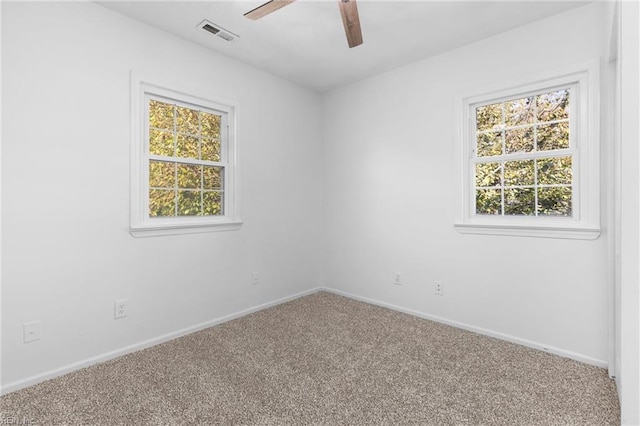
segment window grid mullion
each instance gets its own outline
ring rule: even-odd
[[[203,139],[202,132],[202,112],[198,110],[198,159],[202,160],[202,137]]]
[[[530,184],[532,185],[508,185],[500,186],[502,185],[488,186],[477,186],[476,189],[499,189],[503,188],[507,189],[524,188],[534,188],[536,185]],[[540,188],[571,188],[572,184],[543,184],[541,185],[537,185]]]
[[[537,165],[538,161],[537,159],[534,159],[534,204],[534,215],[538,217],[538,169]]]
[[[536,153],[538,152],[537,145],[538,147],[537,138],[538,118],[537,107],[537,103],[538,95],[534,95],[533,97],[533,152]],[[538,205],[538,159],[534,158],[534,190],[534,216],[539,216]]]
[[[576,151],[574,148],[563,148],[565,149],[531,152],[522,152],[497,156],[477,157],[473,158],[475,163],[487,163],[503,161],[517,161],[547,158],[555,158],[569,156],[573,156]]]
[[[502,149],[502,153],[501,157],[504,157],[506,154],[506,132],[505,127],[506,119],[505,102],[501,102],[501,125],[502,129],[501,134]],[[505,178],[504,174],[505,164],[505,159],[501,163],[501,215],[504,216],[505,214]]]
[[[171,157],[152,154],[148,154],[148,159],[150,160],[164,162],[171,162],[185,164],[194,165],[198,165],[212,167],[225,167],[228,165],[223,162],[216,162],[205,160],[199,160],[191,158],[175,157]]]
[[[504,216],[505,208],[505,194],[504,173],[504,161],[500,163],[501,175],[500,183],[501,201],[501,215]]]
[[[162,187],[150,186],[149,189],[158,190],[163,190],[167,191],[176,189],[174,188],[176,187]],[[201,192],[208,193],[215,193],[213,192],[219,193],[226,192],[222,189],[205,189]],[[181,190],[186,191],[190,191],[194,192],[196,191],[200,192],[201,190],[198,188],[181,188]]]
[[[204,214],[204,184],[203,179],[204,181],[204,167],[200,167],[200,210],[201,214]]]
[[[537,138],[538,120],[538,116],[537,103],[538,95],[534,95],[536,96],[533,96],[533,115],[534,113],[533,122],[533,144],[534,142],[533,152],[538,152],[537,145],[538,147]]]
[[[177,163],[174,163],[174,216],[178,217],[178,170]],[[173,116],[173,131],[174,153],[174,157],[177,153],[177,106],[172,104]]]
[[[533,124],[523,124],[512,126],[507,126],[506,123],[502,125],[502,127],[497,129],[495,128],[485,130],[477,131],[477,134],[481,135],[486,134],[493,133],[504,130],[516,130],[534,126]],[[571,119],[561,119],[546,121],[541,122],[537,121],[537,117],[535,117],[536,121],[535,120],[535,125],[541,126],[564,123],[569,123]],[[162,130],[161,128],[157,130]]]

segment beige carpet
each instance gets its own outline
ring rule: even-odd
[[[334,425],[411,424],[420,425],[619,425],[619,409],[614,384],[602,369],[331,294],[318,293],[61,377],[1,397],[1,419],[29,419],[36,425],[80,424],[85,425],[138,425],[151,424]]]

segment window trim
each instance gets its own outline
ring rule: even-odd
[[[130,232],[133,237],[140,237],[185,234],[218,231],[238,230],[242,224],[239,213],[239,196],[238,187],[236,130],[237,120],[237,104],[225,100],[204,98],[188,94],[184,91],[168,89],[168,85],[161,85],[140,79],[135,73],[131,72],[131,191]],[[223,159],[226,159],[223,196],[224,214],[213,216],[197,216],[150,218],[148,214],[148,163],[152,155],[148,151],[148,101],[150,97],[170,100],[184,106],[199,106],[221,112],[226,119],[226,128],[222,129],[223,134],[226,130],[226,143],[221,144]]]
[[[455,210],[454,227],[459,233],[577,239],[596,239],[600,234],[600,226],[599,97],[599,77],[600,59],[595,59],[549,72],[542,73],[506,83],[483,88],[456,96],[456,114],[457,138],[454,169],[457,192]],[[471,170],[475,137],[475,117],[470,113],[475,105],[517,97],[558,87],[574,85],[576,89],[572,93],[572,115],[577,109],[577,120],[569,120],[575,145],[571,146],[574,165],[574,217],[537,217],[477,215],[473,210],[475,204],[473,200],[475,184]]]

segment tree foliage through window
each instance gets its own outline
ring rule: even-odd
[[[223,215],[224,167],[220,162],[222,158],[221,141],[221,116],[212,112],[199,110],[157,100],[151,98],[148,105],[149,113],[148,120],[149,178],[149,217],[193,216]]]
[[[534,95],[476,107],[476,141],[474,167],[475,175],[475,210],[477,214],[488,215],[561,216],[570,217],[572,213],[573,156],[570,151],[569,123],[570,89],[560,89]]]

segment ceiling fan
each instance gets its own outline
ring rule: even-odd
[[[356,0],[338,0],[338,2],[347,39],[350,49],[363,43],[362,35],[357,7]],[[295,1],[296,0],[271,0],[244,14],[244,16],[250,19],[255,20],[259,19]]]

